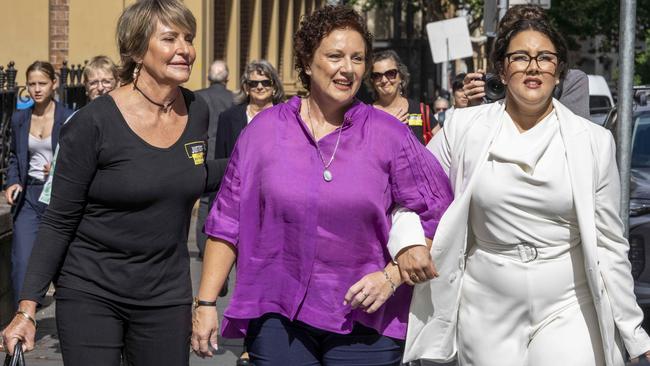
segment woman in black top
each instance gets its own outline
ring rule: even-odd
[[[195,53],[193,45],[196,23],[190,11],[179,0],[141,0],[128,7],[120,17],[117,29],[122,65],[120,76],[123,86],[97,99],[79,111],[63,129],[50,206],[45,213],[28,269],[17,315],[3,334],[8,349],[12,350],[17,339],[22,339],[27,350],[33,348],[35,328],[33,320],[37,303],[42,301],[51,280],[56,279],[57,324],[64,363],[68,365],[120,365],[122,353],[130,365],[188,365],[191,328],[191,284],[187,240],[192,208],[201,193],[212,188],[208,182],[214,181],[204,162],[208,120],[207,105],[179,85],[188,80]]]
[[[426,143],[430,137],[438,131],[439,127],[431,116],[428,106],[405,97],[410,75],[406,66],[401,61],[396,52],[392,50],[385,50],[373,54],[371,74],[367,82],[375,99],[373,106],[394,116],[409,126],[422,143]]]

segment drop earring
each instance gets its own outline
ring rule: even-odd
[[[133,71],[133,82],[135,85],[139,76],[142,65],[141,63],[137,63]]]

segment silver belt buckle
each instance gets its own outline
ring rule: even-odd
[[[523,263],[527,263],[536,260],[538,256],[538,252],[536,247],[533,245],[529,243],[521,243],[517,245],[517,249],[521,260]]]

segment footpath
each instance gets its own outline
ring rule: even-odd
[[[47,304],[38,311],[36,316],[39,326],[37,333],[36,347],[33,351],[26,354],[26,364],[30,366],[63,366],[59,343],[56,330],[55,317],[55,310],[56,304],[49,292]],[[192,353],[190,360],[190,366],[205,366],[209,365],[228,366],[235,366],[238,357],[242,351],[242,339],[226,339],[218,338],[219,350],[217,355],[209,359],[202,359]],[[198,289],[202,263],[198,259],[198,250],[195,243],[195,217],[193,217],[188,244],[191,259],[190,263],[193,288],[196,293]],[[221,322],[221,315],[229,302],[230,296],[218,299],[218,308]],[[234,271],[230,278],[229,288],[232,289],[234,285]],[[4,353],[0,352],[0,361],[4,360]]]

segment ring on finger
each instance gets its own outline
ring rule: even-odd
[[[415,274],[411,274],[410,277],[413,281],[418,281],[419,279],[417,275]]]

